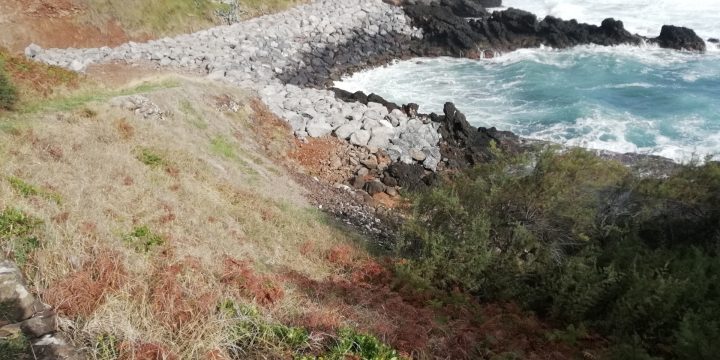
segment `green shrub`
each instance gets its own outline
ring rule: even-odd
[[[125,241],[132,245],[137,252],[148,253],[155,247],[163,245],[165,241],[163,237],[151,231],[148,226],[136,227],[132,232],[124,236]]]
[[[10,81],[5,71],[4,67],[4,63],[0,60],[0,110],[12,110],[18,99],[17,91],[14,85]]]
[[[410,259],[406,269],[442,288],[461,287],[487,300],[516,301],[542,316],[567,325],[586,325],[612,339],[619,349],[638,349],[636,358],[655,356],[689,359],[708,359],[719,350],[711,339],[717,338],[716,324],[720,323],[720,214],[720,165],[712,162],[702,166],[689,166],[666,179],[639,179],[618,163],[602,160],[585,151],[574,150],[563,153],[546,152],[535,158],[502,158],[451,178],[440,188],[418,196],[398,247],[400,253]]]

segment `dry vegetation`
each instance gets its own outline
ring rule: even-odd
[[[74,88],[64,88],[38,101],[22,100],[17,110],[0,117],[0,249],[21,263],[33,289],[63,315],[62,327],[93,359],[272,359],[323,354],[330,359],[344,359],[348,353],[371,359],[390,359],[401,355],[415,358],[492,356],[517,350],[531,358],[571,358],[575,348],[544,338],[550,328],[510,306],[481,306],[460,292],[440,293],[415,281],[396,260],[375,258],[364,249],[364,240],[307,204],[301,188],[293,182],[283,164],[296,145],[286,126],[260,103],[239,90],[200,80],[155,77],[108,89],[82,78]],[[110,105],[114,96],[142,94],[163,111],[163,115],[147,117]]]
[[[88,103],[71,112],[20,115],[3,119],[5,130],[0,133],[1,158],[0,209],[16,208],[42,221],[40,245],[25,268],[36,290],[72,320],[76,339],[92,347],[92,340],[107,334],[124,341],[159,343],[182,358],[200,358],[203,353],[227,346],[229,321],[219,318],[213,304],[226,299],[251,304],[272,305],[278,317],[303,310],[295,307],[293,290],[269,284],[270,274],[280,269],[296,271],[318,279],[333,271],[331,265],[316,260],[323,258],[323,252],[340,242],[353,242],[343,232],[319,220],[323,217],[305,204],[300,191],[280,170],[262,155],[246,129],[252,110],[243,105],[235,112],[217,110],[217,98],[227,96],[244,105],[248,99],[239,91],[183,81],[182,88],[160,90],[148,96],[162,108],[169,110],[164,118],[139,118],[126,111],[99,103]],[[63,199],[59,202],[34,194],[22,194],[6,178],[11,176],[40,189],[50,189]],[[200,131],[179,106],[189,101],[203,117],[206,128]],[[316,246],[313,253],[303,255],[297,250],[302,243],[312,239]],[[138,155],[139,149],[153,149],[159,166]],[[224,138],[220,151],[213,139]],[[246,136],[226,137],[237,132]]]
[[[3,30],[0,34],[0,46],[6,47],[15,53],[21,53],[29,43],[34,43],[51,48],[116,46],[129,41],[140,41],[191,32],[233,21],[279,11],[307,0],[238,0],[225,4],[210,0],[0,0],[0,26]]]

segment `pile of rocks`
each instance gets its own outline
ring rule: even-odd
[[[377,57],[387,59],[400,55],[396,50],[406,48],[410,38],[422,38],[422,32],[412,27],[409,20],[400,8],[386,4],[379,0],[321,0],[281,13],[262,17],[229,26],[222,26],[192,34],[162,39],[141,44],[131,42],[116,48],[45,50],[33,45],[27,48],[26,55],[39,61],[80,71],[90,64],[116,61],[139,62],[151,61],[160,66],[186,67],[207,72],[210,78],[257,90],[263,100],[275,114],[289,122],[298,138],[333,135],[376,153],[379,149],[386,151],[394,161],[417,162],[434,171],[440,161],[438,125],[422,119],[412,118],[399,110],[389,110],[380,103],[346,103],[336,98],[331,91],[313,89],[338,69],[367,66],[370,58]]]
[[[35,359],[46,359],[50,360],[63,359],[81,359],[73,347],[69,345],[57,331],[57,317],[54,311],[47,305],[41,302],[28,292],[19,269],[14,263],[6,260],[0,260],[0,342],[18,341],[21,336],[30,340],[31,349]]]

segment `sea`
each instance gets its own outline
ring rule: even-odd
[[[701,161],[708,158],[720,160],[720,47],[708,42],[708,52],[701,54],[664,49],[652,45],[603,47],[599,46],[582,46],[561,50],[549,48],[524,49],[502,54],[491,59],[419,58],[396,62],[387,66],[352,74],[334,85],[345,90],[378,94],[395,103],[418,103],[422,113],[442,113],[443,104],[452,100],[473,125],[509,130],[523,137],[594,149],[660,155],[680,162]],[[533,12],[541,19],[547,15],[596,24],[609,17],[622,20],[629,31],[651,37],[657,36],[663,24],[691,27],[702,39],[720,38],[720,0],[602,0],[505,0],[503,5]]]

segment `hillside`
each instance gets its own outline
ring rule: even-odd
[[[440,115],[419,113],[417,104],[392,104],[376,94],[352,93],[326,87],[341,74],[436,50],[439,35],[427,38],[403,9],[378,0],[318,0],[277,14],[188,34],[222,22],[225,5],[203,1],[73,1],[0,2],[3,23],[17,24],[0,42],[0,94],[0,359],[440,359],[710,359],[715,354],[720,297],[717,286],[720,168],[716,163],[665,166],[662,178],[583,150],[526,141],[509,132],[471,126],[455,104],[446,102]],[[247,17],[284,8],[296,1],[242,1],[234,14]],[[668,165],[658,159],[636,156],[635,165]],[[46,49],[55,46],[98,46],[90,49]],[[124,42],[184,33],[145,43]],[[435,5],[433,19],[448,12]],[[19,54],[30,41],[40,44]]]
[[[284,9],[304,0],[275,0],[267,1],[247,0],[231,1],[199,0],[171,0],[153,1],[131,0],[1,0],[0,5],[0,24],[3,28],[0,38],[0,47],[4,47],[14,52],[22,52],[28,44],[34,43],[50,48],[115,46],[130,41],[140,41],[196,31],[210,27]]]
[[[251,93],[211,81],[137,68],[105,66],[80,77],[52,67],[34,67],[35,78],[28,79],[14,69],[25,61],[6,56],[11,79],[19,88],[20,102],[2,115],[0,126],[1,162],[0,200],[3,253],[20,263],[31,290],[59,312],[61,334],[81,352],[81,358],[110,359],[178,359],[279,358],[316,354],[338,359],[353,353],[363,358],[392,358],[394,353],[420,358],[445,354],[466,358],[471,350],[461,343],[474,343],[488,331],[495,333],[498,341],[484,350],[491,353],[513,348],[552,354],[572,353],[571,346],[547,343],[541,335],[547,327],[537,320],[520,315],[519,309],[502,305],[481,306],[462,293],[446,295],[416,283],[395,270],[394,261],[377,252],[371,239],[321,212],[306,199],[316,199],[308,191],[331,192],[332,183],[303,186],[298,184],[318,182],[299,173],[323,167],[312,160],[312,146],[299,147],[286,124],[273,116]],[[519,342],[508,334],[518,331],[533,335],[531,342]],[[52,82],[53,92],[39,93],[33,86]],[[24,343],[17,338],[7,350],[23,353]]]

